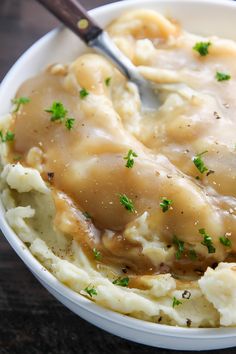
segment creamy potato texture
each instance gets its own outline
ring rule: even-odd
[[[2,197],[8,222],[37,258],[62,282],[101,305],[122,313],[153,322],[192,327],[236,326],[235,298],[236,284],[236,210],[235,185],[236,159],[235,138],[236,42],[215,37],[203,38],[186,32],[176,23],[151,10],[137,10],[121,16],[108,27],[108,31],[116,44],[131,60],[143,76],[154,83],[160,103],[159,110],[143,113],[137,88],[123,77],[105,58],[93,53],[85,53],[68,65],[55,64],[22,85],[17,93],[14,112],[1,121],[1,151],[3,170],[1,176]]]

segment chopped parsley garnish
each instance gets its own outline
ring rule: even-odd
[[[55,121],[58,120],[62,121],[66,116],[67,115],[67,111],[64,106],[61,102],[58,102],[54,101],[52,105],[49,109],[45,110],[47,113],[51,113],[51,121]]]
[[[216,72],[215,79],[216,77],[217,81],[221,82],[222,81],[227,81],[231,79],[231,76],[228,74],[221,72]]]
[[[205,165],[202,159],[202,155],[203,155],[209,151],[203,151],[202,153],[198,154],[193,158],[193,162],[196,167],[199,171],[199,172],[203,174],[204,172],[208,171],[208,169]]]
[[[93,250],[94,258],[98,261],[100,261],[102,257],[101,252],[99,251],[95,248],[93,248]]]
[[[12,102],[15,106],[15,110],[14,108],[13,113],[19,112],[18,111],[20,108],[20,106],[30,102],[30,98],[26,97],[18,97],[20,98],[13,99]]]
[[[92,287],[87,286],[84,290],[84,291],[88,293],[91,298],[94,296],[96,296],[98,294],[97,291],[94,286]]]
[[[111,81],[111,77],[109,77],[105,79],[105,84],[108,88],[110,85]]]
[[[209,42],[198,42],[194,45],[193,50],[194,50],[198,52],[201,56],[205,56],[209,54],[209,50],[208,52],[209,46],[212,44]]]
[[[174,307],[179,305],[183,303],[175,297],[173,297],[172,307],[174,308]]]
[[[173,201],[164,197],[163,196],[161,203],[160,202],[160,206],[162,209],[163,213],[169,210],[170,207],[173,202]]]
[[[69,130],[71,130],[73,127],[75,120],[74,118],[67,118],[65,124],[66,128]]]
[[[175,257],[176,255],[176,259],[180,259],[184,251],[184,242],[180,240],[175,236],[174,235],[173,241],[174,245],[178,246],[177,247],[177,251]]]
[[[6,132],[5,137],[3,134],[2,129],[0,132],[0,136],[1,140],[3,143],[13,141],[15,136],[14,133],[13,133],[9,131]]]
[[[50,119],[51,121],[55,121],[64,122],[67,129],[70,130],[73,128],[75,121],[75,120],[76,119],[67,117],[67,115],[68,111],[65,108],[63,104],[63,103],[55,101],[54,101],[49,109],[46,109],[45,112],[50,113],[51,113],[51,117]]]
[[[82,99],[86,98],[89,94],[89,92],[84,88],[83,87],[80,91],[80,98]]]
[[[120,277],[116,279],[113,281],[114,286],[115,285],[121,286],[123,287],[127,287],[129,283],[129,279],[128,277],[120,278]]]
[[[199,228],[199,232],[204,238],[204,240],[200,243],[203,245],[207,247],[208,249],[208,253],[215,253],[216,250],[214,246],[212,241],[212,237],[208,234],[206,232],[204,228],[200,229]]]
[[[232,245],[231,241],[228,237],[224,236],[220,237],[219,236],[220,243],[225,246],[227,247],[231,247]]]
[[[188,254],[189,258],[193,261],[197,259],[197,254],[195,250],[191,249],[192,250],[189,250]]]
[[[127,160],[125,167],[130,168],[132,168],[134,164],[134,157],[138,157],[138,156],[134,151],[130,149],[127,154],[128,155],[124,157],[124,160]]]
[[[120,204],[124,206],[126,210],[128,210],[130,212],[135,212],[135,210],[134,205],[132,200],[128,198],[125,194],[120,194],[119,196],[120,200]]]

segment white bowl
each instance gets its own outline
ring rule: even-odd
[[[16,252],[35,276],[50,293],[76,314],[97,326],[109,332],[133,341],[157,347],[182,350],[205,350],[225,348],[236,346],[236,328],[199,329],[174,327],[156,324],[128,317],[103,308],[71,290],[60,282],[36,260],[10,227],[5,220],[3,206],[0,204],[0,226],[5,236]],[[164,14],[176,18],[185,29],[199,34],[224,36],[229,38],[236,39],[235,23],[236,19],[236,3],[231,1],[203,0],[131,0],[111,4],[92,10],[91,13],[102,26],[104,26],[127,9],[144,7],[158,10]],[[54,62],[67,62],[72,60],[85,49],[84,45],[69,31],[65,29],[55,29],[34,44],[31,48],[27,50],[11,69],[3,81],[0,88],[0,116],[10,111],[10,101],[20,84],[26,79],[36,74],[46,66]]]

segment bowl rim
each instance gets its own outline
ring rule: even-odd
[[[156,323],[134,318],[114,311],[101,306],[81,295],[62,283],[37,260],[8,224],[5,218],[5,211],[1,200],[0,202],[0,227],[4,236],[21,259],[28,266],[32,273],[50,288],[76,305],[81,307],[85,310],[100,317],[110,321],[110,322],[147,333],[152,334],[160,334],[164,336],[186,338],[211,339],[215,336],[222,338],[231,338],[236,336],[235,327],[203,328],[190,328],[166,325]],[[0,86],[0,94],[5,89],[5,85],[13,79],[16,70],[26,58],[30,56],[33,51],[48,42],[53,40],[61,29],[59,27],[52,30],[33,43],[17,60],[9,70],[3,79]],[[158,2],[167,4],[175,1],[180,4],[191,3],[200,4],[211,4],[236,8],[236,3],[228,0],[148,0],[147,5]],[[108,8],[114,10],[124,8],[125,2],[125,8],[131,5],[142,5],[144,0],[125,0],[100,6],[89,11],[90,15],[95,18],[101,13]]]

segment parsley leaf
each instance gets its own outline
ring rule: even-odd
[[[176,259],[180,259],[184,251],[184,242],[180,240],[175,236],[174,236],[173,240],[173,244],[177,246]]]
[[[179,305],[183,303],[175,297],[173,297],[172,307],[174,308],[174,307]]]
[[[206,232],[204,228],[200,229],[199,228],[199,232],[204,238],[204,240],[200,243],[203,245],[207,247],[208,249],[208,253],[215,253],[216,250],[214,246],[212,241],[212,237],[208,234]]]
[[[209,50],[208,52],[209,46],[212,44],[209,42],[197,42],[193,48],[193,50],[197,51],[201,56],[205,56],[209,54]]]
[[[30,102],[30,98],[26,97],[18,97],[20,98],[12,99],[12,102],[15,106],[15,110],[14,108],[13,113],[19,112],[18,111],[20,108],[20,106]]]
[[[216,72],[215,79],[216,77],[217,81],[221,82],[222,81],[226,81],[231,79],[231,76],[228,74],[221,72]]]
[[[100,261],[102,257],[101,252],[95,248],[93,248],[93,250],[94,258],[98,261]]]
[[[208,169],[205,165],[202,159],[202,155],[208,152],[209,151],[205,151],[201,153],[196,155],[193,159],[193,162],[196,167],[199,171],[199,172],[203,174],[204,172],[208,171]]]
[[[128,277],[122,278],[118,277],[120,278],[118,278],[112,282],[114,283],[112,284],[124,287],[127,287],[129,283],[129,279]]]
[[[138,157],[138,156],[134,151],[130,149],[127,154],[128,155],[124,157],[124,160],[127,160],[127,162],[125,166],[125,167],[130,168],[132,168],[134,164],[134,157]]]
[[[220,237],[219,236],[220,243],[223,245],[227,247],[231,247],[232,246],[232,242],[231,241],[228,237],[224,236]]]
[[[134,205],[132,200],[128,198],[125,194],[121,194],[119,195],[120,199],[120,204],[124,206],[126,210],[127,209],[130,212],[135,212],[135,210]]]
[[[162,209],[163,213],[169,210],[170,207],[173,202],[172,200],[162,197],[162,203],[161,201],[160,206]]]
[[[107,77],[105,80],[105,84],[108,88],[110,85],[111,81],[111,77]]]
[[[84,290],[84,291],[88,293],[91,298],[94,296],[96,296],[98,294],[97,291],[94,286],[92,287],[87,286]]]
[[[75,122],[75,119],[73,118],[69,118],[67,115],[68,111],[65,108],[63,104],[63,103],[55,101],[54,101],[49,109],[45,110],[45,112],[50,113],[51,113],[51,117],[50,120],[53,121],[58,121],[63,122],[65,123],[65,127],[70,131],[73,127]]]
[[[15,136],[14,133],[13,133],[9,131],[6,132],[5,137],[3,134],[2,129],[0,132],[0,138],[2,142],[3,143],[11,141],[13,141]]]
[[[55,121],[58,120],[62,121],[66,116],[67,115],[67,111],[64,106],[61,102],[58,102],[54,101],[52,105],[49,109],[45,110],[47,113],[51,113],[51,121]]]
[[[80,91],[80,98],[82,99],[86,98],[89,94],[89,92],[84,88],[83,87]]]
[[[69,130],[71,130],[73,127],[75,120],[74,118],[67,118],[65,124],[66,128]]]

